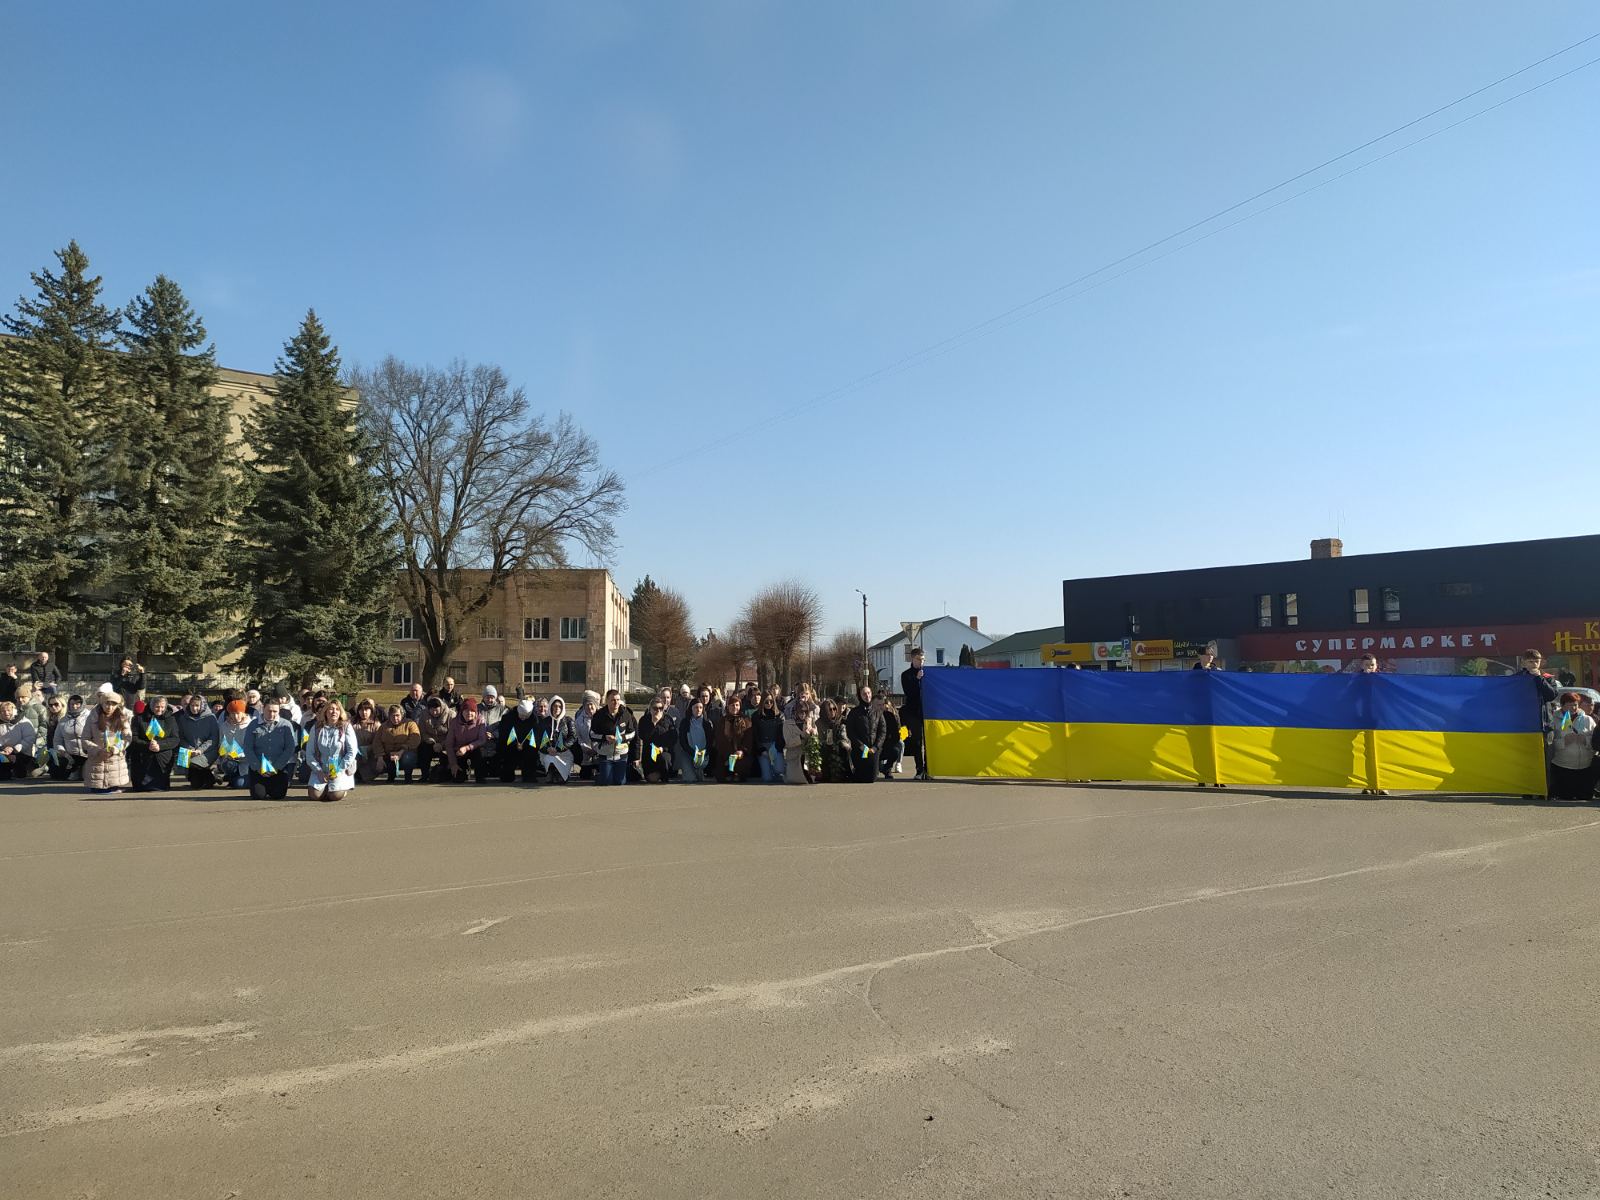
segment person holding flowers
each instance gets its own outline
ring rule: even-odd
[[[132,731],[130,719],[119,692],[110,682],[100,685],[96,697],[96,703],[84,727],[83,745],[87,751],[84,770],[84,781],[91,794],[105,795],[123,791],[130,786],[130,778],[126,755]]]
[[[358,744],[355,731],[340,701],[330,698],[319,708],[305,748],[307,768],[309,772],[308,795],[311,800],[334,802],[344,799],[354,789],[358,755]]]

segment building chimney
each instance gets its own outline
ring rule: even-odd
[[[972,630],[977,631],[979,630],[978,617],[974,615],[975,616],[969,616],[969,625]]]
[[[1310,556],[1313,560],[1320,559],[1338,558],[1342,556],[1342,540],[1338,538],[1327,538],[1310,541]]]

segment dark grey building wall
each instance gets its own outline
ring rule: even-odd
[[[1300,629],[1330,631],[1361,628],[1351,618],[1351,596],[1354,588],[1369,588],[1373,625],[1382,624],[1381,589],[1388,587],[1400,593],[1400,627],[1531,623],[1554,617],[1589,616],[1600,610],[1600,534],[1578,537],[1420,550],[1063,581],[1065,641],[1113,640],[1127,635],[1200,641],[1268,631],[1257,625],[1256,597],[1264,593],[1274,596],[1274,631],[1287,630],[1280,597],[1293,592],[1298,599]],[[1130,618],[1138,618],[1138,631],[1130,630]]]

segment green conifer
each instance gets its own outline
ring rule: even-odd
[[[103,432],[114,422],[119,402],[110,346],[120,315],[100,302],[102,279],[90,276],[88,258],[75,241],[56,253],[60,269],[32,273],[36,295],[19,299],[15,313],[0,317],[0,327],[12,337],[0,339],[0,550],[0,642],[69,651],[93,643],[104,611],[94,590],[106,564],[106,545],[95,534],[96,499],[106,484],[94,471]]]
[[[397,557],[393,521],[368,467],[371,453],[357,430],[355,405],[339,378],[339,356],[314,312],[310,312],[276,364],[275,399],[262,405],[250,421],[247,468],[253,500],[241,517],[241,528],[249,544],[246,592],[251,605],[244,635],[246,667],[256,674],[287,674],[305,686],[319,673],[352,672],[389,656],[390,619]]]
[[[177,283],[160,276],[128,306],[118,367],[126,399],[114,428],[105,437],[109,503],[102,508],[101,526],[117,560],[108,588],[129,649],[143,662],[155,654],[169,654],[196,667],[218,656],[230,642],[242,605],[230,571],[235,549],[231,524],[240,496],[236,453],[229,443],[228,401],[212,391],[218,378],[214,348],[206,344],[206,331]]]

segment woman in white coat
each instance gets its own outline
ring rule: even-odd
[[[305,747],[309,775],[308,794],[310,799],[328,802],[343,800],[353,789],[358,758],[358,744],[354,728],[338,700],[329,700],[320,710]]]
[[[539,758],[541,773],[551,780],[567,783],[575,766],[574,747],[577,741],[577,734],[573,718],[567,715],[563,697],[556,696],[551,699],[549,707],[549,741],[540,747]]]

